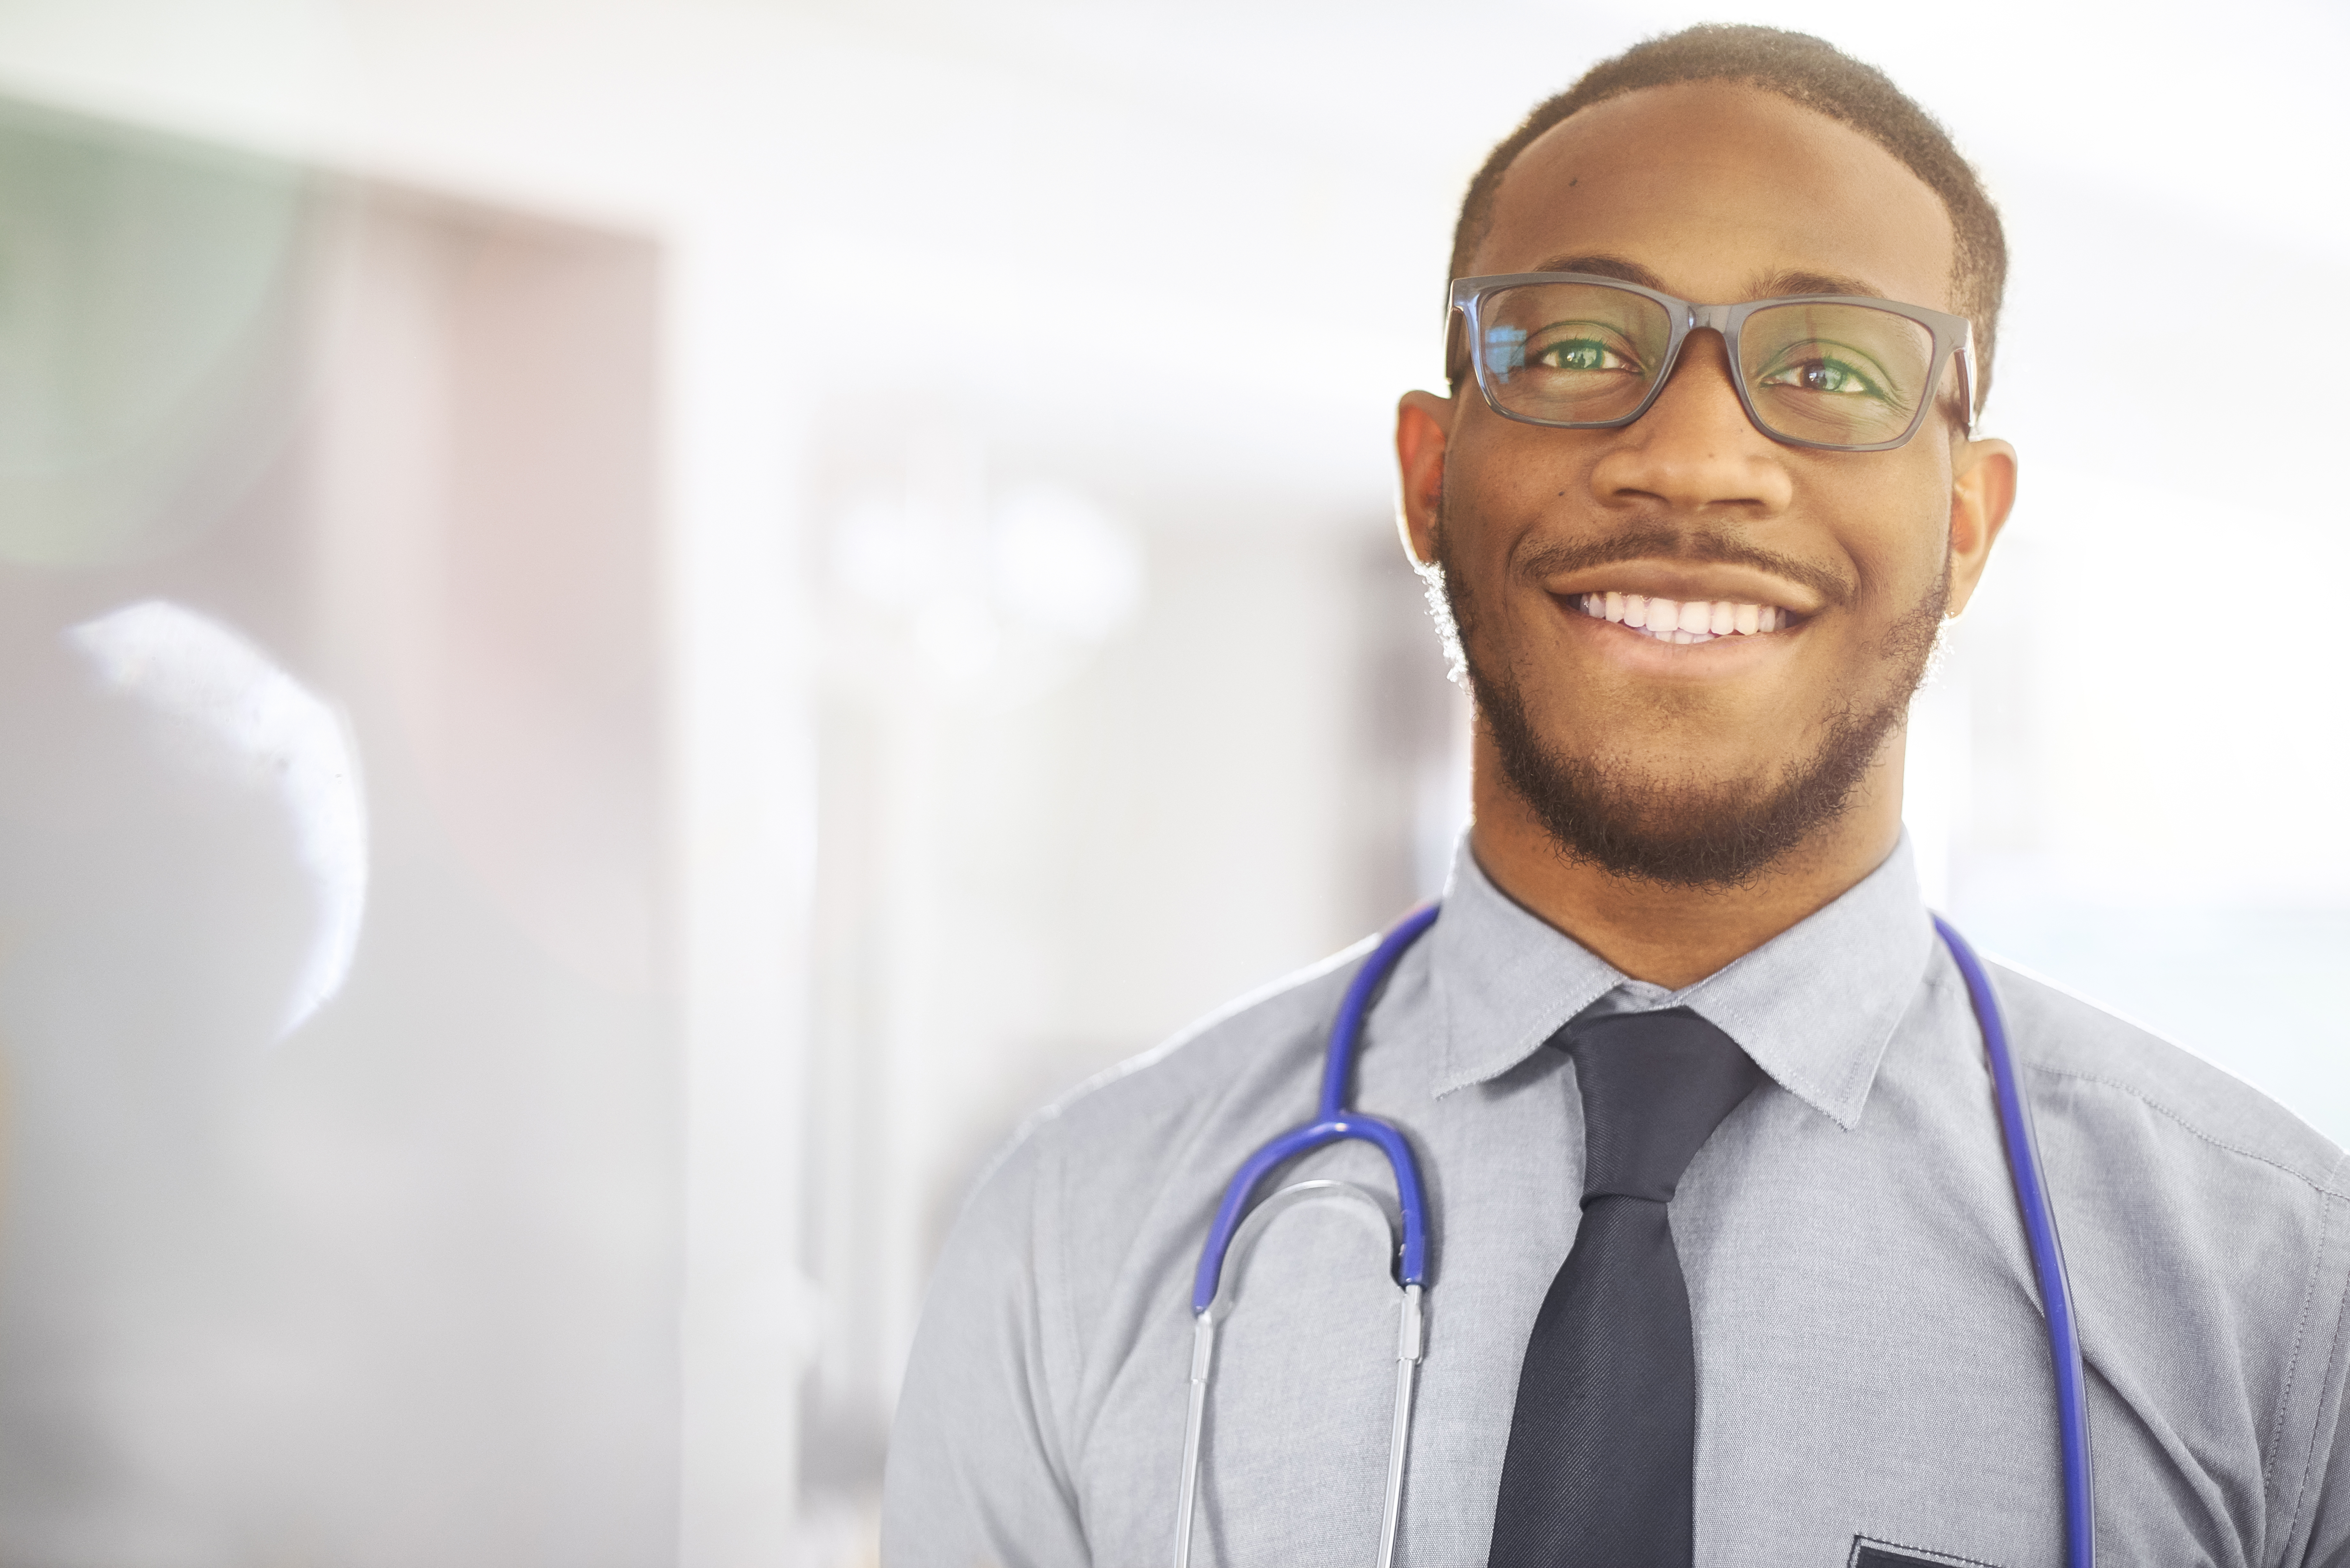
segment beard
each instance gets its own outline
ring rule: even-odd
[[[1675,784],[1631,765],[1624,756],[1573,756],[1536,729],[1518,684],[1514,659],[1478,647],[1479,609],[1463,575],[1451,569],[1448,530],[1440,515],[1430,599],[1457,676],[1462,674],[1495,745],[1503,775],[1566,857],[1627,878],[1681,888],[1731,888],[1748,886],[1846,813],[1929,670],[1950,594],[1949,559],[1932,587],[1892,624],[1875,647],[1876,661],[1849,689],[1866,692],[1828,715],[1809,754],[1791,757],[1773,775]]]

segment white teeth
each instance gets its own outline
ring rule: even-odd
[[[1584,614],[1640,630],[1655,639],[1682,645],[1707,642],[1724,636],[1773,633],[1792,623],[1792,614],[1777,607],[1731,601],[1678,601],[1616,591],[1585,593],[1575,597],[1575,605]]]

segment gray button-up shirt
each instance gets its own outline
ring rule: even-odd
[[[1463,848],[1438,923],[1402,961],[1369,1023],[1354,1103],[1403,1127],[1418,1149],[1435,1216],[1428,1333],[1397,1557],[1415,1568],[1483,1564],[1524,1341],[1576,1228],[1584,1150],[1573,1062],[1544,1042],[1586,1011],[1687,1005],[1729,1033],[1770,1076],[1696,1155],[1669,1210],[1691,1300],[1698,1380],[1694,1533],[1699,1564],[1838,1568],[1867,1540],[1929,1562],[2056,1568],[2062,1501],[2049,1352],[1975,1023],[1958,971],[1929,928],[1905,845],[1858,887],[1771,942],[1679,993],[1628,979],[1497,891]],[[1170,1560],[1191,1344],[1191,1278],[1222,1189],[1251,1150],[1313,1114],[1328,1023],[1360,947],[1206,1023],[1035,1120],[972,1199],[941,1258],[910,1368],[889,1460],[882,1552],[890,1568],[1144,1568]],[[2069,1262],[2088,1367],[2100,1548],[2108,1565],[2350,1563],[2350,1487],[2334,1471],[2344,1386],[2350,1220],[2341,1151],[2241,1083],[2040,981],[1996,969]],[[1196,1563],[1368,1563],[1375,1556],[1392,1399],[1397,1294],[1379,1237],[1336,1205],[1286,1210],[1245,1262],[1210,1403]],[[1283,1179],[1331,1175],[1389,1189],[1377,1152],[1351,1144],[1308,1157]]]

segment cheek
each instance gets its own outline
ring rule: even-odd
[[[1854,565],[1862,603],[1898,613],[1910,608],[1943,577],[1950,549],[1950,485],[1939,464],[1902,477],[1898,484],[1874,484],[1848,494],[1823,494],[1823,510],[1846,521],[1836,529]]]
[[[1508,421],[1481,411],[1456,437],[1444,492],[1444,525],[1451,541],[1449,553],[1482,585],[1505,575],[1514,554],[1531,536],[1557,528],[1575,511],[1577,496],[1587,496],[1590,458],[1566,432],[1542,430]]]

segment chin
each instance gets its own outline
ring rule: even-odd
[[[1815,741],[1803,754],[1713,777],[1660,771],[1639,763],[1637,750],[1585,757],[1551,743],[1533,725],[1513,686],[1485,680],[1472,659],[1470,679],[1504,779],[1564,855],[1623,877],[1672,887],[1729,888],[1750,884],[1797,853],[1850,809],[1906,711],[1907,693],[1865,711],[1848,710],[1814,728]]]

